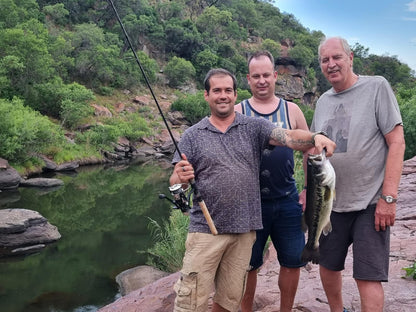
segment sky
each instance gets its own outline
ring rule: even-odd
[[[369,48],[369,54],[396,56],[399,61],[408,65],[412,70],[416,71],[416,0],[346,0],[342,1],[332,0],[274,0],[274,4],[283,13],[292,14],[303,26],[311,31],[322,31],[327,37],[338,36],[344,37],[352,47],[357,42],[365,48]]]

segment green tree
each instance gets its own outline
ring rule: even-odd
[[[195,78],[196,71],[194,67],[191,62],[181,58],[174,56],[167,64],[164,71],[166,75],[169,80],[169,85],[174,88],[181,86],[187,82]]]
[[[232,20],[232,15],[230,11],[224,10],[219,10],[216,6],[212,6],[206,8],[202,14],[197,18],[196,23],[197,28],[204,38],[204,42],[210,45],[216,46],[217,43],[223,40],[228,40],[228,35],[227,28],[231,26]]]
[[[305,46],[301,45],[297,45],[295,46],[289,50],[289,56],[293,58],[297,64],[298,64],[304,67],[309,67],[312,62],[313,62],[314,56],[314,55],[311,49]]]
[[[196,68],[198,80],[202,82],[202,81],[206,74],[211,68],[215,67],[218,63],[218,56],[214,53],[208,49],[205,49],[205,50],[198,53],[195,59],[195,64],[197,64]]]
[[[9,100],[14,96],[18,96],[24,99],[30,99],[29,105],[36,105],[36,94],[33,94],[33,87],[51,79],[55,74],[53,66],[53,60],[48,50],[48,33],[41,23],[35,20],[32,20],[18,25],[18,27],[14,28],[0,30],[0,62],[6,66],[2,70],[2,74],[9,84],[2,87],[3,93]]]
[[[62,3],[57,3],[57,4],[45,6],[43,9],[43,13],[46,15],[47,21],[50,21],[55,24],[59,26],[65,26],[68,22],[69,11],[65,9],[64,4]]]
[[[409,66],[400,62],[397,58],[397,56],[385,56],[370,55],[369,60],[368,73],[375,75],[380,75],[384,77],[389,81],[392,86],[396,86],[397,84],[401,83],[409,87],[412,85],[411,80],[408,79],[411,75],[411,70]]]
[[[267,50],[272,54],[274,58],[276,58],[280,56],[281,49],[281,45],[275,41],[271,39],[265,39],[262,43],[261,47],[263,50]]]
[[[197,53],[202,50],[203,42],[200,34],[196,28],[195,24],[188,20],[183,21],[176,18],[172,18],[167,22],[165,27],[166,39],[166,46],[165,51],[169,54],[176,54],[176,56],[189,60]]]
[[[10,28],[14,28],[20,23],[24,22],[31,19],[38,19],[40,16],[39,8],[38,4],[36,0],[0,0],[0,29]]]
[[[60,89],[60,96],[61,100],[60,109],[60,115],[61,123],[65,126],[72,129],[79,125],[80,120],[81,121],[86,117],[92,115],[93,111],[92,107],[88,104],[90,100],[94,99],[94,96],[92,92],[81,85],[77,83],[73,83],[72,85],[67,85]]]

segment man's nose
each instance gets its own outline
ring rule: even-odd
[[[335,60],[333,58],[329,58],[328,63],[328,67],[334,67],[336,64]]]

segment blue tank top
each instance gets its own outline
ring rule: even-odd
[[[294,161],[293,150],[287,147],[276,146],[276,147],[264,150],[260,168],[260,181],[261,195],[262,199],[275,199],[283,197],[296,191],[296,182],[293,176],[294,172]],[[279,127],[287,129],[291,129],[287,102],[281,98],[276,110],[268,114],[263,114],[256,111],[250,104],[248,100],[241,101],[242,114],[254,117],[261,117],[269,120]]]

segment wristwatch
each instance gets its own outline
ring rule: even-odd
[[[388,204],[395,203],[397,200],[397,198],[392,197],[394,196],[388,195],[381,195],[381,198],[385,200],[387,204],[388,202]]]

